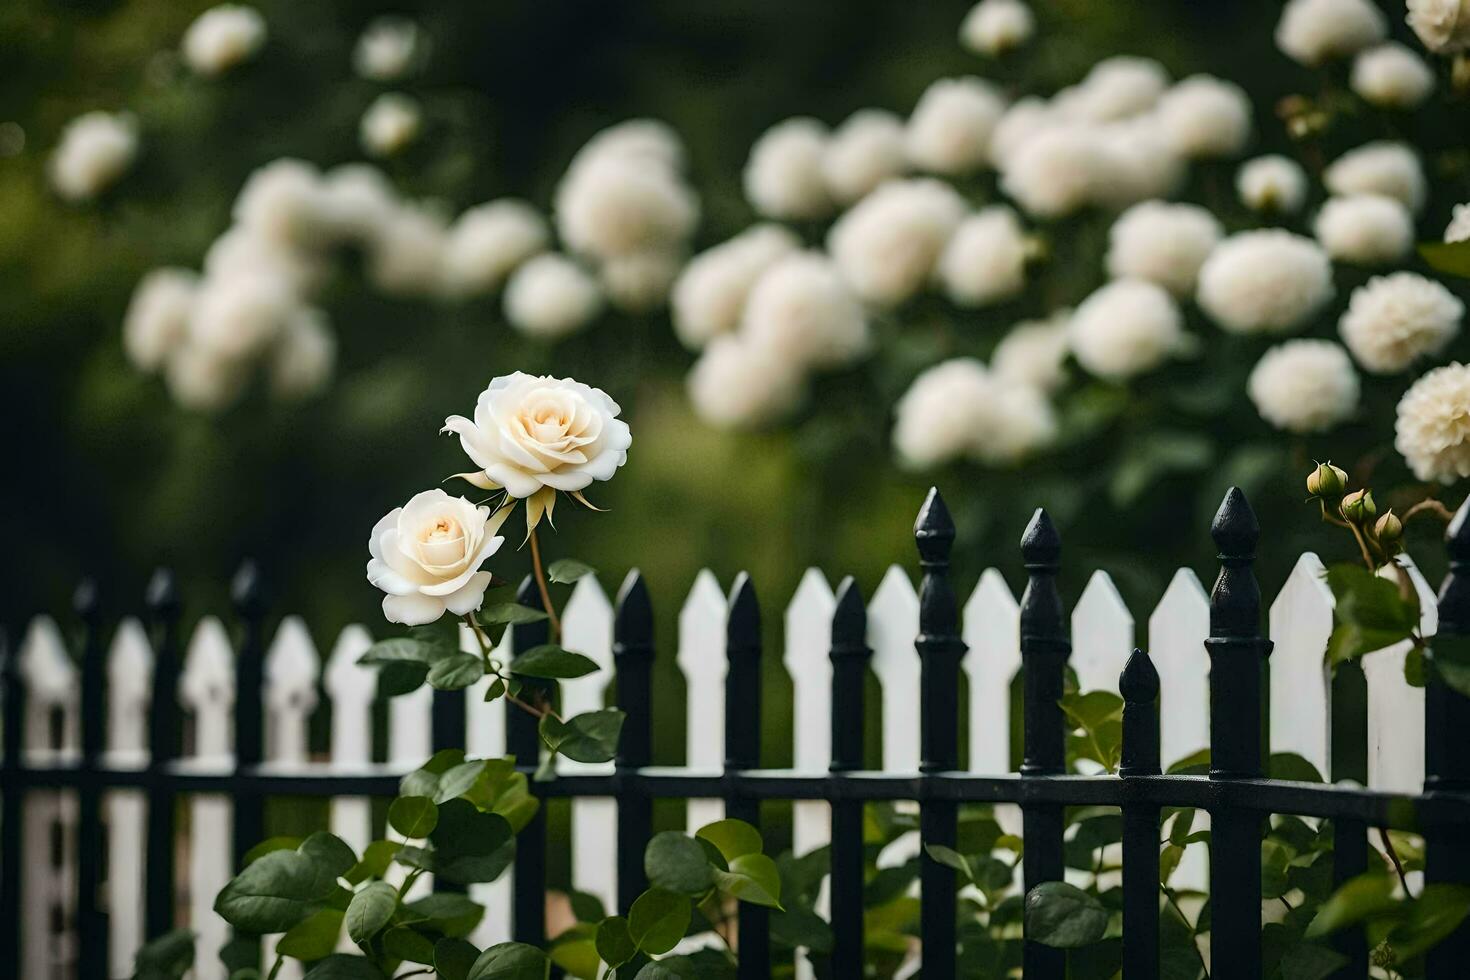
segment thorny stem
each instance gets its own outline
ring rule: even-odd
[[[1402,863],[1393,845],[1386,828],[1378,828],[1380,840],[1405,892],[1406,897],[1410,898],[1414,897],[1410,890]]]
[[[540,553],[537,533],[534,529],[529,532],[529,537],[534,574],[544,609],[548,617],[553,642],[559,642],[561,634],[561,624],[551,599]]]

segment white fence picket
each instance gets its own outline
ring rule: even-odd
[[[288,616],[281,623],[266,653],[264,665],[265,761],[280,766],[298,766],[308,761],[308,728],[310,717],[318,703],[317,683],[321,670],[321,660],[305,623],[299,616]]]
[[[1410,686],[1403,677],[1403,667],[1410,645],[1406,640],[1392,647],[1365,655],[1361,661],[1368,687],[1368,786],[1373,789],[1414,794],[1422,791],[1424,774],[1424,688]],[[1436,593],[1406,554],[1401,560],[1417,593],[1421,612],[1420,625],[1422,636],[1432,637],[1438,629]]]
[[[578,581],[562,612],[562,645],[592,659],[600,667],[596,673],[562,683],[563,713],[566,717],[603,708],[613,669],[612,649],[613,606],[595,577],[589,574]],[[571,800],[571,882],[575,889],[598,896],[609,910],[616,906],[617,807],[613,798],[590,797]],[[558,756],[558,772],[611,772],[613,763],[580,763]]]
[[[724,748],[724,685],[727,668],[725,649],[725,628],[727,601],[713,573],[704,568],[698,574],[680,612],[676,661],[686,682],[686,765],[694,770],[717,771],[722,767]],[[690,832],[725,816],[722,800],[688,800],[685,821]]]
[[[333,647],[325,667],[324,686],[331,704],[330,758],[334,768],[343,772],[363,771],[372,761],[372,706],[376,690],[376,671],[371,667],[357,664],[357,660],[372,645],[372,638],[363,626],[354,624],[344,628]],[[333,797],[330,803],[330,830],[360,853],[375,838],[369,797]]]
[[[229,796],[222,794],[191,794],[190,801],[187,895],[191,928],[197,933],[195,977],[199,980],[223,980],[225,975],[218,950],[230,940],[230,929],[213,911],[214,898],[231,877],[231,834],[233,810]],[[194,735],[192,762],[212,765],[229,764],[233,757],[233,710],[236,697],[233,650],[222,622],[209,616],[198,623],[187,648],[180,683],[180,700],[193,717]]]
[[[919,694],[920,667],[915,642],[918,631],[919,601],[913,586],[902,566],[892,565],[885,573],[868,607],[868,643],[872,651],[871,666],[881,686],[883,769],[893,772],[917,772],[920,760]],[[900,865],[919,853],[920,843],[916,832],[898,837],[878,855],[877,863],[881,868]]]
[[[144,939],[143,909],[145,904],[146,795],[140,790],[114,790],[107,792],[104,803],[107,840],[106,902],[109,924],[109,967],[111,976],[126,976],[132,971],[134,954]],[[107,656],[107,717],[105,765],[112,768],[142,768],[148,761],[147,713],[150,699],[154,657],[145,632],[138,620],[129,617],[120,622]]]
[[[1070,662],[1076,672],[1080,689],[1084,692],[1098,690],[1117,692],[1119,678],[1134,645],[1134,620],[1107,572],[1099,569],[1094,571],[1076,604],[1071,619],[1073,647]]]
[[[1330,773],[1330,677],[1324,663],[1324,651],[1332,630],[1333,600],[1324,578],[1325,569],[1317,554],[1306,552],[1299,559],[1269,610],[1270,635],[1274,645],[1269,661],[1270,681],[1270,749],[1273,753],[1288,752],[1299,754],[1317,767],[1324,777]]]
[[[1019,639],[1019,605],[999,570],[988,568],[982,574],[963,611],[963,638],[968,648],[962,664],[969,686],[969,758],[971,771],[987,774],[1003,774],[1011,771],[1011,686],[1021,666]]]

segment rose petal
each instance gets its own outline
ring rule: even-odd
[[[382,606],[385,617],[388,621],[408,626],[426,625],[436,621],[443,615],[446,607],[442,599],[416,593],[408,595],[387,595],[383,600]]]

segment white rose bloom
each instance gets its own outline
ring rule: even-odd
[[[823,168],[829,137],[826,127],[815,119],[798,117],[777,124],[765,132],[754,144],[743,174],[745,197],[756,211],[766,217],[783,220],[800,220],[823,217],[832,210],[832,202]]]
[[[198,275],[185,268],[159,268],[146,274],[135,288],[126,313],[123,325],[123,346],[129,361],[141,371],[152,372],[160,369],[171,354],[187,341],[190,317],[199,281]]]
[[[1194,75],[1178,83],[1161,97],[1157,111],[1160,125],[1167,141],[1177,153],[1189,158],[1232,157],[1238,155],[1250,139],[1252,126],[1252,107],[1244,91],[1234,83],[1207,75]]]
[[[1204,208],[1190,204],[1170,204],[1158,201],[1146,201],[1130,208],[1117,219],[1110,229],[1106,266],[1112,278],[1133,278],[1154,281],[1180,298],[1193,294],[1199,268],[1222,237],[1223,231],[1219,222]]]
[[[1463,303],[1442,284],[1410,272],[1400,272],[1375,278],[1352,292],[1348,307],[1339,321],[1339,330],[1344,342],[1360,365],[1371,374],[1386,374],[1404,370],[1421,357],[1440,354],[1459,332],[1464,309]]]
[[[256,169],[247,179],[235,201],[232,213],[236,223],[261,237],[293,246],[316,248],[328,245],[338,232],[334,204],[321,175],[314,166],[296,159],[283,158]]]
[[[1397,407],[1395,448],[1401,453],[1418,479],[1449,484],[1470,475],[1470,367],[1457,362],[1428,371],[1405,392]]]
[[[696,255],[685,267],[672,287],[671,310],[674,330],[681,342],[691,350],[699,350],[718,335],[734,331],[738,325],[751,289],[762,273],[783,256],[799,249],[800,241],[792,232],[778,225],[764,224],[754,226],[737,236]]]
[[[977,459],[986,464],[1002,466],[1013,465],[1054,442],[1059,429],[1054,408],[1044,393],[1031,385],[1017,384],[992,374],[997,388],[997,409],[994,423],[984,427],[978,436],[974,452]]]
[[[585,328],[602,310],[603,296],[596,279],[579,264],[566,256],[554,253],[543,253],[521,264],[510,277],[504,296],[505,313],[511,325],[522,333],[545,340],[559,339]]]
[[[233,357],[192,343],[186,343],[170,353],[164,367],[164,381],[171,396],[179,406],[191,411],[214,413],[228,407],[240,398],[249,379],[250,360]]]
[[[405,18],[393,16],[382,16],[373,20],[358,39],[353,55],[354,68],[361,77],[376,81],[394,81],[404,77],[417,67],[423,53],[423,41],[418,24]]]
[[[787,254],[773,263],[756,281],[744,306],[739,334],[749,346],[774,354],[798,368],[839,368],[855,362],[869,351],[871,343],[867,316],[830,259],[818,252],[809,251]]]
[[[447,417],[443,431],[457,434],[464,449],[479,470],[461,476],[482,489],[504,489],[510,498],[535,498],[528,501],[528,527],[534,527],[543,507],[549,513],[557,490],[578,496],[594,481],[608,481],[626,461],[632,435],[617,403],[601,390],[576,381],[516,373],[494,379],[477,400],[473,420],[460,416]]]
[[[1073,310],[1063,309],[1053,313],[1048,319],[1018,323],[1010,329],[994,350],[991,360],[991,368],[999,379],[1033,387],[1048,394],[1054,392],[1064,384],[1067,376],[1063,365],[1069,352],[1068,329]]]
[[[930,368],[919,375],[896,404],[893,440],[902,465],[911,469],[925,469],[964,458],[992,465],[1010,465],[1052,441],[1056,432],[1055,416],[1048,401],[1039,391],[1028,386],[1004,382],[991,374],[974,358],[955,358]]]
[[[1015,296],[1025,288],[1026,236],[1015,213],[1008,207],[992,206],[966,218],[959,225],[941,255],[936,270],[937,276],[951,300],[962,307],[979,307],[993,304]]]
[[[383,93],[365,111],[360,124],[360,139],[363,149],[371,156],[390,157],[404,150],[419,137],[423,124],[422,110],[416,99],[401,93]]]
[[[966,201],[949,185],[933,179],[917,178],[887,182],[848,211],[833,225],[828,234],[828,250],[843,277],[861,300],[878,305],[893,306],[913,296],[930,280],[940,254],[967,211]]]
[[[235,4],[221,4],[200,14],[186,30],[182,43],[182,56],[192,70],[200,75],[215,76],[251,59],[264,43],[267,34],[265,21],[254,8]]]
[[[1426,194],[1426,179],[1417,154],[1408,145],[1389,141],[1375,141],[1363,145],[1339,157],[1324,171],[1324,183],[1332,193],[1342,195],[1364,193],[1377,193],[1398,199],[1416,213],[1422,208]]]
[[[303,308],[291,316],[272,350],[269,362],[271,392],[279,399],[298,400],[311,397],[323,391],[331,379],[335,365],[337,348],[336,339],[324,313],[314,308]]]
[[[321,253],[292,247],[278,240],[265,238],[244,227],[234,226],[214,241],[206,252],[203,263],[204,275],[210,280],[261,277],[275,279],[293,294],[304,294],[316,288],[327,275],[328,267]]]
[[[1213,250],[1199,271],[1197,302],[1223,328],[1233,333],[1286,332],[1318,314],[1335,293],[1330,259],[1315,241],[1276,228],[1241,232],[1227,238]]]
[[[806,392],[805,380],[800,369],[790,360],[734,335],[714,336],[697,360],[687,379],[687,389],[696,414],[709,425],[723,429],[754,429],[784,420],[801,404]]]
[[[1365,266],[1381,266],[1395,263],[1410,253],[1414,242],[1413,218],[1406,207],[1397,200],[1376,194],[1360,194],[1331,198],[1325,202],[1314,223],[1314,234],[1330,257],[1338,261]]]
[[[413,203],[395,207],[369,244],[367,251],[367,274],[370,282],[381,292],[396,296],[436,296],[444,287],[445,251],[449,238],[448,222],[442,210],[436,205]]]
[[[909,160],[919,169],[945,175],[963,175],[978,169],[988,161],[991,134],[1005,110],[1005,100],[994,87],[978,78],[964,77],[937,80],[926,89],[909,118],[906,134],[906,147]]]
[[[976,53],[995,57],[1020,47],[1029,41],[1035,30],[1035,18],[1029,7],[1020,0],[981,0],[968,13],[960,28],[960,40],[965,47]]]
[[[1063,114],[1072,118],[1101,122],[1120,120],[1146,111],[1154,107],[1169,85],[1169,76],[1161,64],[1151,59],[1125,55],[1108,57],[1095,64],[1081,83],[1058,93],[1054,103]]]
[[[610,305],[616,309],[633,314],[648,313],[664,305],[669,296],[670,290],[684,263],[685,254],[677,252],[650,251],[611,258],[598,268],[602,286]]]
[[[570,250],[603,260],[643,251],[680,249],[698,224],[699,208],[697,197],[673,169],[653,164],[630,152],[601,152],[579,162],[569,170],[556,190],[554,210],[557,230]]]
[[[1326,340],[1296,339],[1270,348],[1250,373],[1247,388],[1249,396],[1263,419],[1278,429],[1298,433],[1315,433],[1327,431],[1352,416],[1358,407],[1360,388],[1359,379],[1346,352],[1336,344]]]
[[[85,201],[96,197],[123,176],[131,167],[136,157],[139,143],[136,121],[127,113],[110,114],[102,111],[91,111],[66,123],[57,147],[49,161],[48,171],[51,184],[60,196],[69,201]]]
[[[1266,155],[1249,160],[1237,171],[1236,186],[1241,202],[1253,210],[1262,212],[1293,213],[1299,210],[1305,202],[1308,190],[1307,176],[1299,164],[1287,157],[1279,155]]]
[[[228,359],[241,360],[254,356],[273,344],[297,308],[296,299],[280,280],[267,276],[240,276],[218,278],[206,277],[196,294],[190,318],[188,346]]]
[[[1470,204],[1457,204],[1452,211],[1452,218],[1444,233],[1444,242],[1452,243],[1470,240]]]
[[[497,512],[436,488],[416,494],[403,506],[390,511],[374,526],[369,541],[370,559],[366,566],[369,583],[386,593],[381,606],[387,621],[412,627],[437,622],[446,612],[461,617],[479,609],[493,576],[479,567],[503,545],[505,538],[496,534],[508,513],[504,510]]]
[[[990,162],[998,169],[1004,171],[1019,148],[1036,135],[1056,125],[1060,116],[1045,100],[1035,96],[1025,96],[1012,103],[998,121],[992,132],[989,147]]]
[[[1079,364],[1091,374],[1108,380],[1121,381],[1157,368],[1179,350],[1184,341],[1181,313],[1169,293],[1157,284],[1143,280],[1119,279],[1099,288],[1078,306],[1069,323],[1068,343]]]
[[[1152,198],[1170,197],[1177,192],[1186,172],[1185,161],[1171,147],[1155,112],[1104,124],[1096,128],[1101,153],[1093,168],[1090,197],[1093,202],[1113,207],[1123,207]]]
[[[1405,46],[1394,42],[1388,42],[1361,52],[1355,58],[1351,74],[1351,88],[1364,100],[1376,106],[1387,108],[1412,108],[1422,103],[1432,92],[1435,84],[1434,73],[1421,57]]]
[[[363,245],[379,233],[399,205],[397,193],[388,178],[375,166],[363,162],[338,165],[324,175],[324,188],[338,239]]]
[[[1470,48],[1470,5],[1464,0],[1407,0],[1407,22],[1424,45],[1430,50],[1439,54],[1454,54]]]
[[[1371,0],[1288,0],[1275,30],[1275,40],[1279,49],[1303,65],[1315,66],[1329,60],[1348,56],[1363,48],[1383,40],[1387,33],[1387,21],[1383,14]]]
[[[865,109],[854,113],[835,130],[827,144],[821,163],[829,194],[839,204],[849,204],[863,197],[886,180],[903,175],[907,167],[904,123],[894,114],[883,110]]]
[[[621,122],[600,131],[587,141],[574,157],[569,169],[574,169],[592,160],[608,157],[615,157],[663,167],[674,173],[682,172],[685,160],[685,149],[681,138],[669,125],[659,120],[647,118],[637,118]]]
[[[1049,127],[1027,139],[1008,155],[1001,181],[1002,190],[1032,216],[1055,219],[1074,212],[1096,199],[1110,169],[1106,148],[1096,127],[1061,124]]]
[[[550,230],[546,220],[535,208],[521,200],[507,198],[474,207],[462,213],[450,229],[444,252],[444,274],[446,286],[452,294],[461,296],[484,294],[498,289],[517,266],[547,248],[550,240]]]

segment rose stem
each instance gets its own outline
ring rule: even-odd
[[[548,617],[553,642],[560,642],[561,628],[560,622],[550,597],[546,578],[540,553],[537,533],[534,529],[529,532],[529,537],[534,575],[538,586],[544,609]]]

